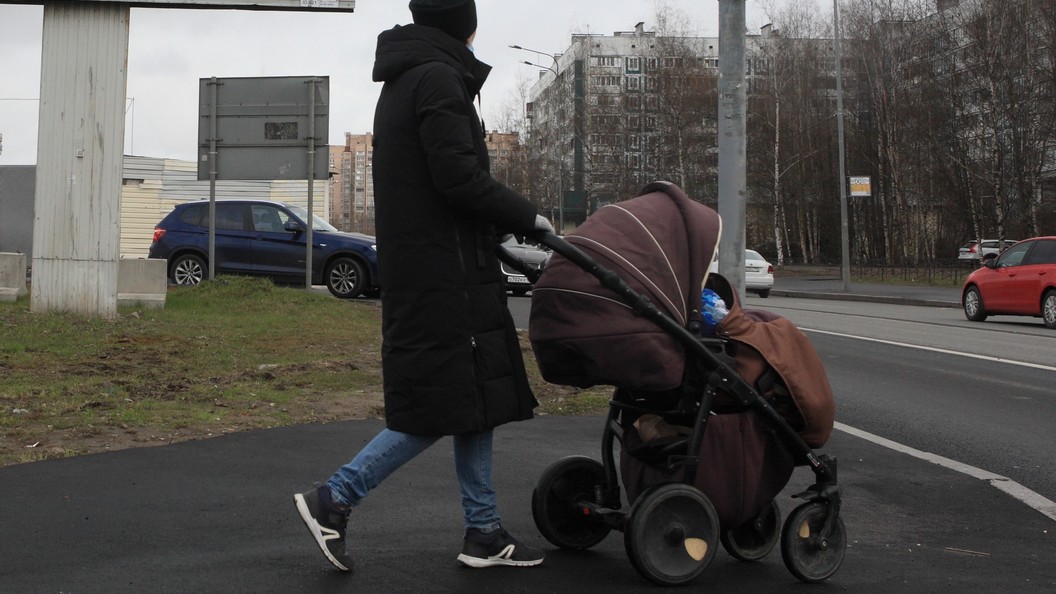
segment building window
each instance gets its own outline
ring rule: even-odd
[[[591,83],[596,86],[620,86],[621,82],[621,78],[618,76],[609,76],[595,76],[591,77]]]
[[[625,60],[625,68],[627,74],[636,74],[641,73],[641,63],[642,59],[639,57],[626,57]]]
[[[640,77],[636,76],[628,76],[626,80],[627,84],[626,86],[628,91],[635,91],[640,90],[641,86],[641,82]]]

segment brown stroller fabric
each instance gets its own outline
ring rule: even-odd
[[[749,412],[710,416],[700,449],[694,484],[713,504],[723,529],[734,528],[753,518],[768,505],[785,487],[795,467],[795,460],[770,427],[757,415]],[[668,469],[656,455],[655,443],[645,444],[633,424],[623,423],[625,428],[620,455],[620,474],[628,499],[632,504],[648,487],[669,482],[684,482],[684,468]]]
[[[711,274],[706,284],[729,304],[729,312],[716,329],[717,335],[734,342],[736,349],[735,355],[737,372],[776,408],[811,448],[822,447],[827,441],[834,427],[835,403],[831,387],[822,362],[808,337],[787,319],[767,311],[743,309],[727,280],[719,274]],[[776,373],[778,381],[766,381],[760,386],[760,379],[771,370]]]
[[[716,329],[716,334],[728,340],[726,356],[732,356],[737,373],[761,395],[812,448],[825,444],[833,428],[835,406],[831,388],[821,361],[808,338],[788,320],[765,310],[744,310],[728,281],[719,274],[710,274],[706,284],[729,304],[729,312]],[[723,528],[734,528],[755,517],[779,494],[791,476],[797,461],[771,428],[760,416],[750,411],[710,415],[699,453],[694,484],[714,505]],[[622,414],[621,421],[624,431],[620,456],[620,473],[628,498],[632,503],[647,487],[667,482],[684,482],[684,469],[667,469],[663,446],[683,440],[693,419],[687,417],[666,419],[649,415]],[[690,367],[681,389],[655,393],[618,390],[622,401],[638,400],[658,410],[679,410],[678,401],[685,399],[687,393],[700,392],[703,378],[712,366],[701,361],[698,368]],[[737,407],[731,396],[720,391],[712,410]]]
[[[533,288],[529,334],[542,376],[550,383],[575,386],[612,385],[654,390],[672,389],[682,383],[686,354],[677,340],[650,320],[633,313],[614,292],[604,287],[595,277],[556,253]],[[715,211],[687,197],[677,186],[662,181],[645,186],[639,197],[601,208],[564,239],[592,257],[599,265],[618,274],[633,290],[647,296],[654,305],[683,326],[700,319],[700,290],[709,265],[716,251],[722,225]]]

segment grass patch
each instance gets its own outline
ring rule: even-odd
[[[0,305],[0,466],[57,457],[200,438],[237,431],[303,423],[374,417],[383,415],[380,358],[380,307],[368,300],[343,301],[299,289],[275,286],[266,280],[241,277],[222,277],[195,287],[170,289],[164,309],[121,308],[117,319],[107,320],[63,313],[31,313],[26,298]],[[521,338],[530,380],[540,402],[539,414],[600,413],[606,411],[610,390],[602,387],[585,391],[545,383],[540,377],[525,336]]]

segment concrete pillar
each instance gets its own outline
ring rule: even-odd
[[[44,8],[42,66],[33,247],[33,287],[30,306],[33,311],[68,311],[105,317],[116,317],[120,224],[120,203],[130,7],[128,3],[94,2],[46,2]]]

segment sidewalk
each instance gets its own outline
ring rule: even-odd
[[[775,277],[775,284],[771,294],[777,296],[886,303],[896,303],[910,305],[961,308],[961,293],[958,287],[941,287],[851,282],[849,291],[843,291],[843,282],[839,276],[823,275],[790,275]]]
[[[530,500],[536,479],[553,463],[569,454],[599,458],[603,417],[543,417],[498,428],[495,438],[495,476],[504,526],[526,542],[545,549],[547,561],[538,568],[466,569],[454,561],[461,547],[461,517],[450,440],[443,440],[389,478],[352,516],[349,533],[356,568],[351,576],[336,571],[325,561],[295,512],[291,495],[324,478],[383,426],[376,420],[306,425],[234,434],[198,441],[18,465],[0,470],[0,591],[23,594],[69,592],[80,593],[392,593],[453,592],[625,594],[663,591],[637,574],[624,551],[623,533],[614,532],[592,550],[578,552],[558,550],[541,537],[532,520]],[[842,569],[824,585],[804,586],[785,569],[778,548],[756,563],[738,562],[722,550],[705,573],[686,590],[741,594],[791,591],[877,593],[926,592],[987,592],[1050,593],[1056,591],[1056,530],[1051,520],[981,481],[836,431],[824,450],[838,456],[848,545]],[[810,473],[800,467],[777,500],[786,517],[797,501],[789,496],[811,483]]]

